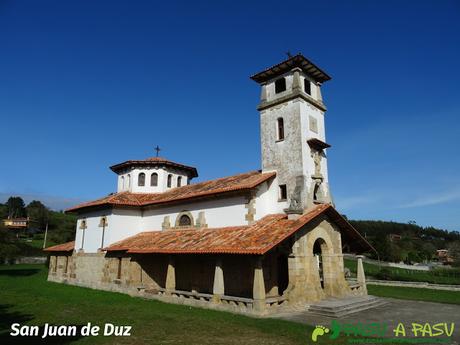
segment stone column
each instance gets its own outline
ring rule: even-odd
[[[364,256],[360,255],[358,255],[357,258],[357,281],[360,285],[361,286],[361,290],[363,293],[363,294],[367,295],[367,289],[365,277],[362,258],[363,260]]]
[[[169,259],[167,268],[166,283],[165,281],[166,294],[170,295],[172,291],[176,289],[176,285],[175,270],[174,260],[172,256],[169,256]]]
[[[261,88],[261,103],[262,103],[266,102],[268,97],[267,94],[266,84],[263,84]]]
[[[262,262],[263,258],[264,257],[260,256],[256,258],[254,266],[254,275],[253,290],[254,310],[258,312],[263,312],[265,308],[266,301],[264,300],[266,299],[264,279],[263,271],[263,267]]]
[[[302,88],[300,80],[300,73],[298,73],[302,70],[300,68],[296,68],[292,71],[294,71],[293,78],[292,90],[295,91],[301,91]]]
[[[321,91],[321,83],[317,83],[316,85],[317,95],[317,99],[320,103],[324,103],[323,102]]]
[[[214,303],[220,303],[221,298],[224,294],[224,277],[223,272],[222,261],[220,258],[216,259],[215,268],[215,270],[213,288],[213,297],[212,299]]]

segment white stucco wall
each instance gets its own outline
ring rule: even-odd
[[[182,171],[174,169],[170,169],[154,167],[146,167],[144,168],[138,168],[130,169],[118,175],[117,186],[118,184],[118,192],[127,191],[135,193],[160,193],[168,190],[177,187],[179,177],[181,177],[181,186],[187,185],[188,181],[188,177],[186,173]],[[157,186],[151,186],[151,176],[154,172],[158,174],[158,182]],[[139,174],[145,173],[145,186],[139,186]],[[167,178],[170,173],[172,176],[172,180],[171,187],[167,187]],[[130,179],[131,183],[127,183]]]
[[[257,190],[256,197],[256,203],[255,207],[256,209],[255,220],[259,220],[265,216],[271,214],[283,213],[283,210],[288,207],[288,201],[279,201],[279,192],[278,188],[279,183],[276,177],[275,179],[267,181],[260,185]]]
[[[145,210],[143,216],[142,225],[143,231],[161,230],[163,221],[165,216],[170,216],[171,225],[174,226],[179,212],[187,211],[191,213],[195,223],[199,215],[199,212],[205,212],[205,216],[208,227],[220,227],[242,225],[246,225],[245,216],[247,212],[245,205],[246,199],[241,196],[222,199],[216,199],[205,201],[192,202],[187,204],[177,205],[168,207],[154,208],[149,210]]]
[[[158,207],[144,210],[136,209],[115,209],[111,210],[90,212],[80,215],[77,223],[76,240],[75,250],[80,250],[81,246],[83,230],[80,229],[80,223],[82,219],[86,220],[87,227],[85,231],[85,237],[83,250],[88,253],[95,253],[101,247],[102,231],[102,227],[99,227],[101,217],[106,216],[108,224],[105,229],[104,242],[104,246],[108,246],[116,242],[144,231],[161,231],[165,215],[170,217],[171,226],[175,226],[176,219],[180,212],[187,211],[191,213],[195,225],[200,212],[204,212],[207,225],[211,228],[243,225],[247,225],[248,223],[245,217],[248,211],[245,207],[247,200],[244,196],[234,196],[223,199],[215,199],[204,201],[191,202],[185,204],[166,207]],[[261,203],[261,216],[268,208]],[[266,202],[267,192],[264,196]]]
[[[102,233],[102,227],[99,227],[101,217],[106,216],[107,218],[107,224],[104,237],[104,245],[108,244],[107,243],[108,230],[112,223],[112,214],[111,210],[102,210],[98,211],[94,211],[79,215],[76,228],[75,243],[75,248],[77,251],[81,249],[82,245],[83,229],[80,229],[80,225],[82,220],[86,220],[86,228],[84,231],[84,239],[83,250],[86,252],[95,253],[101,247]]]

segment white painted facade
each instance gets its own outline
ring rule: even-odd
[[[163,167],[153,166],[152,167],[134,168],[127,169],[118,175],[118,186],[117,191],[120,192],[147,193],[161,193],[175,187],[187,185],[189,182],[188,177],[186,173],[176,169],[168,169]],[[139,184],[139,180],[140,174],[144,174],[144,185]],[[157,174],[157,183],[152,183],[152,174]],[[171,186],[168,188],[168,176],[171,176]]]
[[[78,217],[75,244],[75,250],[82,250],[87,253],[95,253],[101,248],[103,228],[101,224],[101,218],[106,216],[107,224],[104,231],[104,247],[143,231],[161,231],[166,217],[168,217],[172,228],[174,228],[179,215],[183,212],[189,212],[192,216],[192,223],[195,225],[202,211],[208,228],[248,225],[248,219],[246,221],[248,197],[242,196],[237,196],[185,203],[172,206],[148,207],[142,210],[130,208],[119,208],[83,213]],[[282,213],[287,206],[287,201],[278,201],[276,178],[263,183],[256,189],[255,198],[255,220],[258,220],[269,214]],[[81,221],[86,221],[86,229],[81,229]]]

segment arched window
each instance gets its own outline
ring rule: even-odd
[[[179,220],[179,226],[191,226],[191,218],[187,215],[182,215]]]
[[[170,173],[167,178],[167,186],[169,189],[172,185],[172,176]]]
[[[180,175],[177,179],[177,187],[181,187],[182,182],[182,178]]]
[[[305,78],[304,81],[304,87],[305,93],[308,93],[306,94],[311,95],[311,84],[309,80]]]
[[[140,173],[138,176],[138,186],[145,186],[145,173]]]
[[[158,174],[156,173],[152,173],[151,176],[150,185],[153,186],[157,186],[158,184]]]
[[[124,190],[125,188],[125,179],[123,175],[121,178],[121,190]]]
[[[130,189],[131,185],[131,176],[129,173],[127,176],[127,188]]]
[[[277,140],[281,141],[284,140],[285,137],[284,132],[284,122],[283,118],[278,118],[277,121]]]
[[[275,82],[275,93],[280,93],[286,90],[286,79],[284,77],[277,79]]]

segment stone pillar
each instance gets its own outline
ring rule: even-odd
[[[301,91],[302,88],[300,80],[300,75],[299,71],[301,71],[301,69],[300,68],[296,68],[292,71],[294,71],[293,78],[292,90],[295,91]]]
[[[268,97],[267,94],[266,84],[263,84],[261,87],[261,103],[262,103],[266,102]]]
[[[258,312],[263,312],[265,308],[266,300],[265,287],[262,261],[264,257],[260,256],[256,258],[254,268],[253,296],[254,304],[254,310]]]
[[[172,291],[176,289],[175,269],[174,260],[172,256],[169,256],[169,260],[168,262],[166,280],[165,284],[166,292],[167,294],[171,294]]]
[[[317,100],[322,103],[323,103],[323,101],[321,91],[321,83],[317,83],[316,85],[317,89],[316,87],[317,93]]]
[[[360,255],[358,255],[357,258],[357,282],[360,284],[362,292],[366,295],[367,293],[367,289],[365,277],[362,258],[363,260],[364,256]]]
[[[215,270],[213,288],[213,302],[218,303],[220,302],[221,298],[224,294],[224,277],[223,272],[222,261],[220,258],[216,259],[215,268]]]

